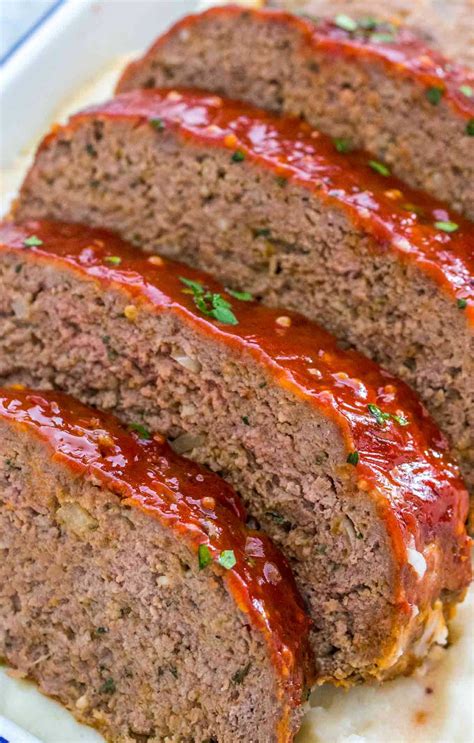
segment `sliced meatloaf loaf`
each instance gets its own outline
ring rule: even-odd
[[[239,488],[253,516],[285,550],[314,621],[313,640],[324,678],[340,680],[387,676],[410,668],[443,633],[444,616],[462,595],[469,579],[468,542],[464,527],[468,496],[448,453],[445,440],[411,391],[400,381],[356,353],[341,351],[332,337],[300,315],[255,304],[245,292],[226,291],[208,275],[156,256],[146,257],[107,232],[45,222],[31,222],[21,226],[3,224],[0,234],[0,381],[59,388],[97,406],[115,410],[126,422],[161,431],[172,440],[174,449],[210,466]]]
[[[69,124],[46,137],[24,185],[17,210],[19,218],[48,217],[112,228],[147,250],[155,250],[213,273],[227,286],[246,289],[269,304],[280,304],[304,313],[414,386],[459,454],[466,480],[474,487],[474,224],[450,212],[445,205],[404,186],[364,152],[349,152],[346,140],[331,140],[298,121],[280,118],[249,106],[195,92],[135,91],[74,117]]]
[[[149,438],[138,425],[128,432],[112,416],[94,411],[59,393],[0,388],[0,511],[3,557],[0,566],[0,654],[10,664],[38,682],[42,690],[64,702],[81,721],[100,727],[109,741],[198,741],[282,743],[292,741],[302,713],[300,704],[314,675],[309,639],[309,622],[286,561],[265,535],[245,527],[243,507],[230,486],[200,466],[175,454],[161,437]]]
[[[339,22],[349,27],[353,26],[352,20],[356,20],[363,28],[392,35],[394,28],[405,25],[414,29],[416,33],[426,39],[427,43],[438,48],[445,54],[469,66],[474,68],[474,26],[473,21],[474,5],[473,0],[459,0],[441,3],[437,0],[390,0],[382,3],[378,0],[268,0],[267,5],[311,16],[315,18],[334,18],[338,15],[349,16],[349,20],[338,18]]]
[[[451,62],[427,47],[410,30],[402,29],[390,33],[356,24],[320,22],[271,9],[251,10],[235,6],[223,6],[185,18],[155,43],[143,58],[130,64],[119,83],[118,93],[138,87],[194,86],[255,104],[275,111],[298,115],[333,137],[351,139],[355,146],[367,149],[392,167],[394,172],[409,183],[451,203],[453,207],[474,217],[474,73]]]

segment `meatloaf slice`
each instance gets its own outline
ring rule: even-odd
[[[350,27],[353,19],[362,24],[362,28],[380,33],[380,29],[389,36],[393,33],[393,28],[405,25],[413,29],[431,45],[457,60],[470,67],[474,67],[474,25],[472,21],[474,8],[472,0],[459,0],[441,3],[437,0],[392,0],[382,3],[378,0],[268,0],[266,5],[320,18],[335,18],[338,14],[349,15],[349,22],[345,21]]]
[[[98,726],[110,741],[198,741],[282,743],[292,741],[302,714],[300,703],[314,675],[309,639],[309,622],[286,561],[264,534],[245,527],[243,507],[231,487],[202,467],[175,454],[161,437],[148,438],[139,425],[131,434],[110,415],[92,410],[61,394],[14,389],[0,389],[0,514],[3,555],[0,565],[1,604],[0,656],[38,682],[43,691],[61,700],[83,722]]]
[[[474,257],[474,224],[450,212],[444,204],[410,190],[362,152],[338,152],[331,140],[298,121],[279,118],[255,108],[195,92],[135,91],[74,117],[69,124],[46,137],[24,185],[17,210],[19,218],[48,217],[112,228],[147,250],[157,250],[215,274],[227,287],[244,287],[267,304],[281,304],[304,313],[414,386],[458,453],[466,479],[474,489]],[[345,140],[335,140],[339,150],[347,149]]]
[[[357,24],[319,22],[272,9],[252,10],[234,6],[223,6],[184,18],[155,43],[142,59],[130,63],[116,89],[121,93],[133,88],[187,86],[201,88],[277,111],[300,116],[333,137],[350,139],[355,146],[364,148],[392,167],[394,172],[413,186],[421,188],[474,218],[474,96],[474,73],[455,64],[429,48],[409,30],[380,31]]]
[[[45,222],[31,222],[21,226],[3,224],[0,235],[0,381],[59,388],[97,406],[115,410],[126,422],[161,431],[172,440],[174,449],[210,466],[239,488],[254,517],[285,550],[314,621],[313,640],[324,678],[342,681],[373,676],[384,677],[410,668],[441,635],[449,607],[462,597],[469,578],[468,542],[464,527],[468,496],[448,453],[445,440],[411,391],[400,381],[356,353],[341,351],[332,337],[300,315],[255,304],[245,292],[228,292],[206,274],[156,256],[146,257],[107,232]]]

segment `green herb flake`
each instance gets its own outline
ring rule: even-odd
[[[378,161],[372,160],[370,160],[368,164],[374,171],[385,177],[387,177],[391,175],[390,169],[384,164]]]
[[[457,300],[457,308],[461,310],[462,310],[466,309],[467,305],[467,301],[465,298],[461,298]]]
[[[157,131],[162,131],[165,129],[165,125],[162,119],[160,118],[153,118],[149,120],[150,125]]]
[[[120,265],[122,260],[119,256],[107,256],[105,259],[106,262],[111,264],[114,265]]]
[[[335,16],[335,25],[344,30],[350,32],[356,31],[358,27],[358,23],[354,19],[347,15],[342,13]]]
[[[116,685],[114,679],[110,677],[106,679],[106,681],[100,686],[99,691],[100,693],[113,694],[116,690]]]
[[[271,233],[270,229],[266,228],[259,228],[254,231],[254,236],[257,237],[270,237]]]
[[[241,301],[253,301],[253,297],[251,293],[243,291],[243,292],[230,289],[227,289],[228,294],[229,294],[233,297]]]
[[[350,140],[345,138],[336,138],[332,140],[335,149],[340,153],[346,154],[353,150],[353,146]]]
[[[416,214],[418,216],[423,216],[425,212],[424,213],[424,209],[420,206],[407,202],[408,203],[403,203],[401,204],[401,208],[406,211]]]
[[[234,325],[238,324],[238,320],[232,310],[231,304],[219,294],[210,292],[199,282],[188,279],[183,277],[179,277],[180,281],[188,288],[182,292],[192,294],[195,305],[203,314],[212,318],[224,324]]]
[[[128,425],[128,430],[135,432],[139,435],[139,438],[146,440],[150,440],[152,437],[151,433],[142,425],[137,423],[132,423]]]
[[[427,99],[431,104],[435,106],[439,104],[441,100],[444,93],[443,89],[437,86],[428,88],[425,92],[425,95]]]
[[[474,136],[474,118],[472,118],[467,122],[466,127],[466,132],[468,135],[469,136]]]
[[[232,569],[236,564],[236,559],[235,554],[233,550],[223,550],[220,554],[218,558],[218,563],[226,569]]]
[[[276,179],[276,183],[281,187],[285,187],[287,184],[288,180],[286,177],[282,176],[277,176]]]
[[[474,89],[469,85],[463,85],[459,87],[459,91],[464,95],[469,98],[473,97],[474,93]]]
[[[349,453],[349,454],[346,461],[350,464],[356,466],[359,462],[359,455],[358,451],[353,451]]]
[[[389,413],[383,412],[377,405],[373,404],[368,404],[368,409],[370,413],[374,416],[376,420],[379,425],[384,425],[387,420],[391,417]]]
[[[97,156],[97,152],[93,146],[93,145],[89,143],[89,144],[86,145],[86,150],[88,154],[92,157],[96,157]]]
[[[242,420],[244,424],[248,426],[250,425],[248,416],[242,416]]]
[[[409,422],[407,418],[402,414],[403,415],[391,415],[392,419],[396,421],[400,426],[405,426],[409,425]]]
[[[241,162],[245,160],[245,154],[241,150],[237,150],[232,154],[231,158],[232,162]]]
[[[385,32],[377,32],[371,34],[369,38],[372,43],[389,43],[393,42],[397,39],[394,34]]]
[[[374,416],[376,420],[379,425],[383,426],[387,420],[392,419],[400,425],[405,426],[409,425],[409,421],[403,414],[399,415],[383,412],[377,405],[373,404],[368,404],[368,409],[370,413]]]
[[[378,22],[376,18],[369,16],[358,19],[358,23],[359,27],[367,31],[373,30],[377,28]]]
[[[43,245],[43,241],[40,239],[35,235],[31,235],[23,241],[23,245],[26,247],[37,247]]]
[[[457,223],[450,221],[438,221],[433,224],[436,228],[447,233],[452,233],[458,230],[459,226]]]
[[[199,569],[201,570],[208,566],[212,561],[211,553],[207,545],[203,544],[200,544],[198,550],[198,559]]]
[[[280,525],[284,524],[285,520],[285,519],[281,513],[274,511],[268,511],[264,514],[274,521],[274,522]]]
[[[240,669],[235,672],[232,677],[232,683],[238,685],[242,684],[242,683],[248,674],[250,670],[251,666],[251,661],[247,665]]]

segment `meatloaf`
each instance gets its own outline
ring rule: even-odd
[[[10,664],[38,682],[42,690],[64,702],[81,721],[99,727],[110,741],[197,741],[282,743],[292,741],[302,713],[300,703],[315,675],[309,643],[309,622],[286,560],[264,534],[246,528],[244,508],[230,486],[204,468],[175,454],[160,436],[151,438],[137,425],[124,429],[113,416],[92,410],[59,393],[0,388],[0,513],[3,555],[0,566],[1,604],[0,654]]]
[[[134,91],[79,115],[46,137],[22,190],[17,212],[19,218],[49,217],[111,228],[147,250],[156,250],[215,274],[227,287],[244,288],[267,303],[301,311],[414,386],[444,432],[448,434],[460,458],[466,479],[474,489],[474,256],[474,225],[450,211],[444,204],[406,187],[363,152],[350,152],[346,139],[332,141],[297,120],[275,116],[246,105],[191,91]]]
[[[366,29],[360,24],[320,22],[271,9],[252,10],[234,6],[223,6],[185,18],[155,43],[143,58],[131,63],[118,85],[118,93],[138,87],[193,86],[252,103],[276,111],[300,116],[333,137],[349,139],[358,147],[365,148],[393,168],[394,172],[408,183],[450,203],[453,207],[474,217],[474,73],[459,66],[426,47],[410,30],[402,29],[391,33],[375,28]]]
[[[439,2],[439,0],[387,0],[382,3],[378,0],[268,0],[267,5],[319,18],[334,18],[338,15],[350,15],[349,26],[352,18],[368,29],[382,26],[385,33],[391,34],[394,28],[404,25],[408,26],[425,39],[427,43],[438,48],[445,54],[454,58],[470,67],[474,67],[474,26],[473,22],[474,6],[473,0],[457,0],[453,2]]]
[[[33,221],[20,226],[6,223],[0,229],[0,382],[58,388],[100,408],[114,409],[124,421],[166,434],[175,449],[221,473],[240,490],[253,517],[286,552],[313,619],[313,642],[321,667],[321,678],[348,683],[361,678],[389,676],[411,668],[435,641],[445,638],[444,619],[469,582],[468,540],[464,529],[468,497],[442,435],[407,386],[353,351],[342,351],[330,335],[298,314],[259,305],[245,292],[226,291],[207,274],[156,256],[145,257],[111,234],[78,226]]]

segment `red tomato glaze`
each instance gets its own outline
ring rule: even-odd
[[[310,623],[286,561],[270,540],[263,533],[250,530],[244,525],[245,512],[239,498],[228,484],[206,469],[175,454],[160,436],[147,439],[124,429],[114,417],[82,405],[70,397],[57,392],[38,392],[12,388],[0,390],[0,418],[19,430],[41,439],[49,449],[52,460],[83,477],[92,475],[130,506],[138,507],[180,536],[197,555],[199,544],[207,545],[213,560],[213,568],[221,574],[239,609],[249,615],[251,622],[264,636],[278,674],[283,703],[290,701],[290,706],[299,704],[315,677],[312,657],[308,642]],[[217,561],[222,550],[233,550],[237,563],[229,569],[218,566]],[[289,721],[289,706],[281,726],[281,742],[288,740],[283,733]]]
[[[156,40],[143,59],[153,57],[156,51],[172,37],[186,32],[188,28],[214,18],[231,18],[245,15],[262,24],[281,24],[301,34],[301,47],[311,54],[321,52],[330,55],[378,62],[384,65],[389,73],[398,76],[402,75],[427,88],[436,87],[443,91],[443,97],[462,117],[469,118],[474,116],[474,97],[463,93],[463,86],[474,89],[474,72],[446,58],[435,50],[427,46],[420,37],[407,28],[393,28],[387,35],[382,22],[379,28],[364,30],[360,24],[356,30],[349,31],[329,20],[319,20],[303,15],[295,15],[278,9],[262,8],[244,8],[238,5],[226,5],[211,8],[201,13],[188,15],[174,25],[171,29]],[[140,59],[127,67],[118,86],[133,75],[136,67],[142,65]]]
[[[407,564],[407,546],[413,541],[418,550],[435,539],[441,544],[451,568],[445,572],[454,591],[469,581],[468,539],[464,527],[468,506],[467,492],[449,453],[446,441],[413,392],[404,384],[369,360],[352,351],[340,351],[335,339],[320,327],[295,313],[263,306],[251,301],[242,301],[229,294],[207,274],[169,260],[148,257],[106,231],[42,221],[31,221],[20,227],[6,222],[0,228],[0,253],[16,253],[18,259],[45,264],[94,282],[108,290],[117,290],[140,311],[174,313],[199,334],[215,341],[244,357],[253,357],[274,383],[332,419],[342,432],[348,456],[357,452],[357,463],[341,463],[356,479],[360,490],[370,491],[382,517],[386,520],[395,555],[401,567]],[[226,298],[237,320],[235,325],[223,324],[202,314],[182,278],[194,281]],[[407,595],[401,578],[399,589],[400,602],[416,603],[415,597]],[[25,247],[25,239],[32,235],[42,242],[41,246]]]
[[[42,148],[63,137],[92,117],[114,120],[126,120],[138,127],[158,118],[164,127],[172,130],[190,143],[228,149],[230,154],[241,152],[247,162],[254,163],[314,193],[318,199],[344,211],[350,221],[374,238],[376,249],[393,252],[404,262],[413,263],[441,287],[458,305],[470,322],[474,324],[474,224],[451,210],[445,204],[407,186],[395,177],[378,174],[369,165],[370,155],[361,151],[344,154],[337,152],[332,140],[298,119],[277,116],[246,104],[195,91],[183,90],[135,90],[73,116],[66,127],[55,128],[43,141]],[[448,233],[435,226],[439,222],[457,225],[454,232]],[[164,136],[161,128],[155,136]],[[235,166],[246,165],[243,161]]]

